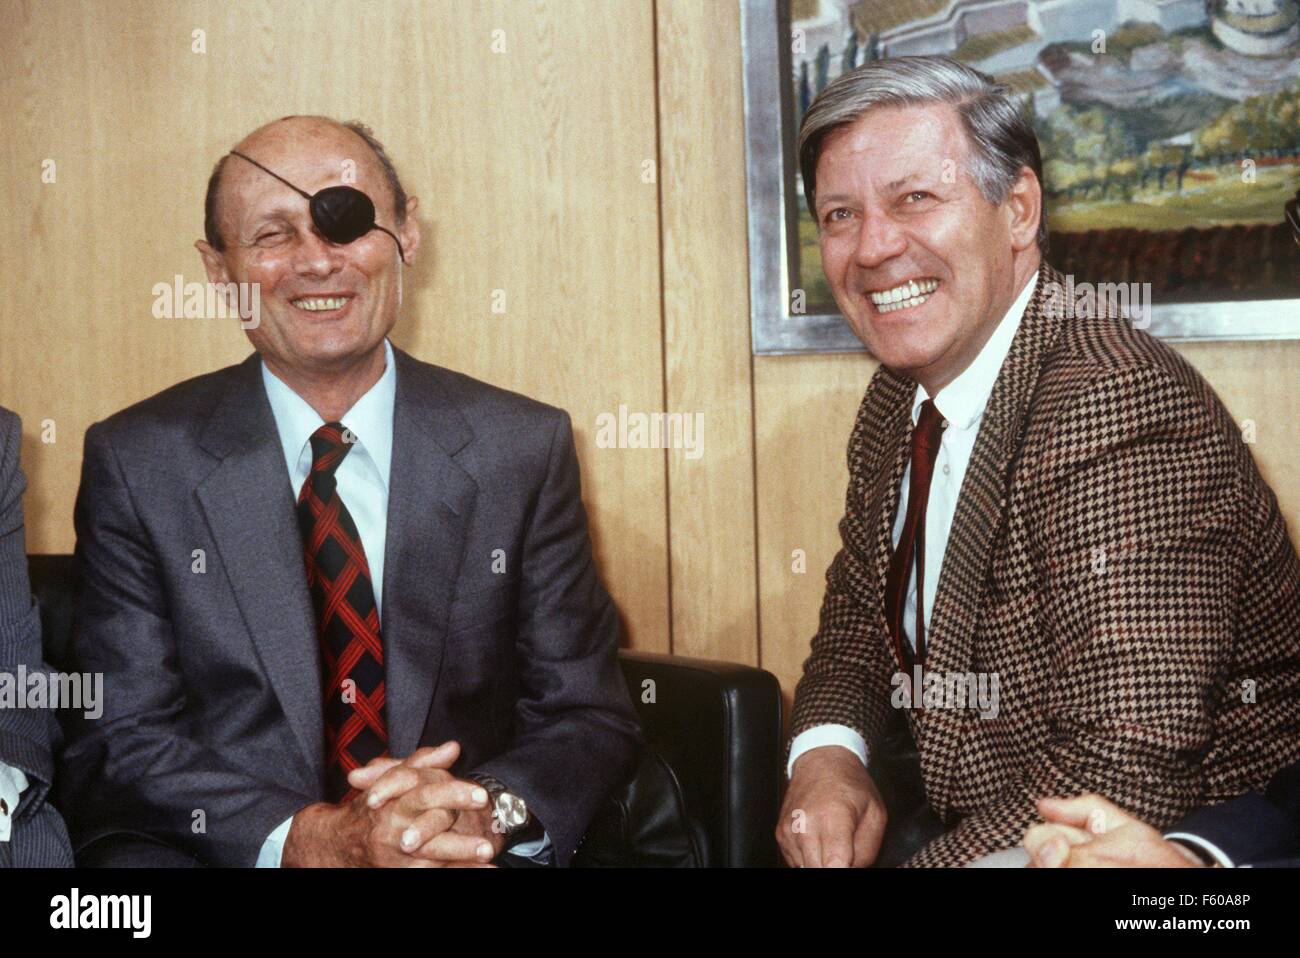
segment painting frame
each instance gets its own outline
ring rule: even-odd
[[[781,80],[791,74],[789,0],[737,0],[740,6],[746,160],[747,223],[752,351],[755,356],[866,351],[839,312],[800,312],[797,289],[791,287],[797,261],[791,244],[798,239],[793,84]],[[1152,335],[1175,342],[1270,340],[1300,339],[1300,298],[1154,303],[1148,330]]]

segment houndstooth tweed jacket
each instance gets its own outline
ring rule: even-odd
[[[1041,796],[1099,792],[1159,828],[1193,810],[1264,786],[1278,768],[1300,758],[1300,564],[1273,494],[1259,474],[1241,432],[1207,383],[1172,349],[1118,317],[1068,318],[1047,297],[1061,275],[1046,263],[988,402],[954,516],[930,624],[926,671],[998,674],[997,717],[983,718],[974,709],[907,709],[929,804],[948,829],[906,864],[950,867],[1019,843]],[[891,677],[898,669],[889,643],[882,600],[909,437],[914,382],[881,366],[871,380],[847,447],[850,474],[840,550],[829,568],[819,627],[796,691],[791,736],[826,722],[853,727],[874,749],[891,708]]]

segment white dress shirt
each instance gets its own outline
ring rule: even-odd
[[[913,427],[917,424],[921,405],[930,398],[946,421],[931,483],[925,518],[925,588],[923,612],[924,628],[928,631],[946,548],[964,476],[968,467],[986,405],[1037,282],[1037,270],[1029,279],[972,363],[932,398],[918,383],[911,409]],[[787,767],[788,775],[798,757],[812,748],[835,745],[849,749],[866,765],[870,760],[862,734],[842,724],[825,724],[805,730],[793,740]],[[915,649],[916,577],[914,563],[911,569],[903,619],[904,633],[910,645]],[[896,548],[906,517],[910,474],[910,460],[904,471],[891,539]]]
[[[341,417],[341,424],[355,436],[355,442],[335,471],[337,490],[357,526],[371,574],[376,610],[382,624],[383,577],[396,389],[396,374],[391,344],[385,339],[385,369],[379,380]],[[262,364],[262,379],[275,421],[295,497],[308,477],[312,466],[311,435],[326,422],[310,405]],[[286,838],[292,823],[292,816],[274,829],[261,847],[256,867],[279,867]],[[550,850],[549,835],[539,840],[515,847],[510,853],[528,858]]]

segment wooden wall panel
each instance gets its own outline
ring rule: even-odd
[[[725,53],[739,48],[739,11],[736,3],[703,4],[695,0],[657,0],[657,15],[665,371],[667,410],[703,417],[702,454],[694,460],[677,449],[667,453],[671,569],[673,650],[677,653],[757,664],[759,660],[756,578],[751,360],[747,313],[746,207],[743,187],[735,190],[735,171],[743,168],[742,80],[739,58]]]
[[[797,680],[817,625],[826,572],[839,547],[838,521],[843,514],[848,477],[846,449],[855,414],[877,364],[863,353],[812,356],[760,357],[755,360],[755,400],[760,607],[763,645],[763,667],[776,674],[789,697]]]

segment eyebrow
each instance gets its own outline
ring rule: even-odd
[[[848,201],[852,198],[846,194],[833,193],[824,195],[820,194],[817,195],[817,207],[820,208],[825,204],[830,203],[836,203]]]
[[[284,219],[290,219],[295,215],[296,211],[294,208],[286,206],[277,206],[268,210],[257,213],[251,218],[250,222],[252,226],[256,227],[264,224],[270,220],[279,218]]]
[[[892,181],[886,185],[886,190],[891,191],[912,181],[923,178],[921,174],[913,172]]]
[[[912,181],[924,179],[923,174],[912,172],[890,182],[885,187],[885,191],[890,192]],[[824,204],[850,201],[852,197],[847,194],[835,193],[828,194],[824,196],[819,193],[817,197],[817,208],[821,209]]]

